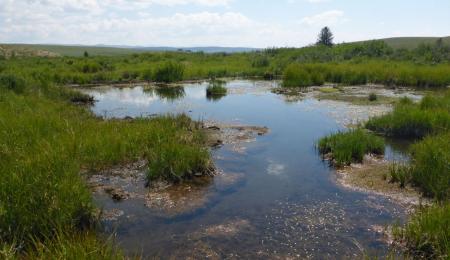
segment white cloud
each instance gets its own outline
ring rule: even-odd
[[[321,3],[328,2],[331,0],[307,0],[308,2],[313,3]]]
[[[327,11],[316,15],[304,17],[304,18],[300,20],[300,23],[312,26],[318,25],[322,26],[323,25],[335,25],[339,23],[343,22],[346,20],[344,14],[344,12],[339,10],[330,10],[332,11]]]

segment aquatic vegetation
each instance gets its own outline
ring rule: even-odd
[[[30,86],[30,94],[18,95],[11,91],[0,91],[0,98],[0,170],[0,239],[5,248],[18,246],[18,253],[41,254],[41,252],[22,252],[39,244],[43,254],[50,253],[73,253],[69,250],[88,250],[96,245],[78,245],[64,246],[65,238],[84,230],[91,230],[96,218],[90,192],[79,172],[89,172],[119,164],[124,164],[144,158],[155,161],[150,166],[152,170],[152,177],[167,174],[167,168],[196,173],[203,167],[211,167],[209,153],[202,142],[203,137],[195,127],[195,123],[186,116],[167,116],[150,119],[142,118],[129,121],[113,120],[105,121],[94,116],[83,107],[71,105],[68,101],[73,97],[73,92],[66,93],[63,88],[41,86],[37,90]],[[158,159],[164,155],[170,155],[179,160],[168,160]],[[33,92],[42,90],[40,95]],[[59,230],[63,230],[63,234],[59,234]]]
[[[184,65],[180,63],[170,62],[166,62],[161,66],[157,68],[154,74],[154,80],[157,82],[161,82],[168,83],[180,81],[183,79],[183,76],[185,69]]]
[[[373,92],[369,94],[368,99],[368,100],[372,102],[377,100],[378,98],[378,96],[374,93]]]
[[[303,63],[291,64],[285,68],[283,76],[283,85],[286,87],[297,87],[316,86],[321,85],[325,82],[347,85],[364,85],[368,83],[401,86],[434,87],[445,87],[450,85],[450,65],[446,64],[434,65],[419,65],[403,62],[387,62],[383,61],[367,60],[368,61],[329,63]]]
[[[400,242],[405,244],[407,248],[407,252],[410,257],[432,259],[447,259],[450,255],[450,203],[447,202],[441,205],[435,205],[429,208],[424,208],[412,216],[410,220],[405,227],[398,227],[394,228],[394,237]]]
[[[206,89],[206,95],[209,100],[211,100],[215,101],[220,99],[227,95],[228,90],[226,89],[228,88],[224,87],[225,82],[224,82],[216,80],[212,81]]]
[[[348,165],[353,162],[362,162],[365,155],[370,153],[379,155],[384,154],[384,147],[385,145],[383,139],[361,129],[354,130],[351,130],[347,132],[341,132],[330,135],[319,140],[318,145],[319,152],[324,155],[331,154],[332,159],[336,162],[337,165]]]
[[[429,134],[445,132],[450,129],[450,111],[449,107],[450,101],[450,91],[446,91],[440,96],[426,96],[420,104],[414,104],[412,101],[405,98],[399,101],[395,106],[393,112],[379,117],[371,118],[366,124],[366,128],[390,136],[412,138],[421,138]]]
[[[435,136],[430,136],[412,146],[412,155],[413,159],[410,171],[411,181],[414,185],[421,188],[425,195],[440,200],[450,200],[450,194],[450,133],[447,131],[446,133]]]

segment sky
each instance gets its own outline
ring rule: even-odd
[[[329,26],[335,36],[335,42],[347,42],[388,37],[409,36],[450,36],[450,0],[277,0],[112,0],[0,0],[0,43],[41,43],[62,44],[154,46],[190,47],[197,46],[256,47],[299,47],[314,43],[322,26]]]

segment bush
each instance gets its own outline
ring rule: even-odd
[[[372,102],[377,100],[378,98],[376,94],[374,93],[370,93],[368,99],[368,100]]]
[[[180,63],[170,62],[166,62],[166,63],[156,69],[154,77],[155,82],[161,82],[168,83],[175,82],[183,80],[184,70],[185,72],[185,67]]]
[[[332,158],[334,159],[337,165],[348,165],[353,162],[362,162],[365,155],[370,153],[375,154],[384,154],[384,147],[385,145],[383,139],[367,132],[361,129],[351,130],[347,132],[341,132],[327,136],[319,140],[318,145],[319,152],[324,155],[331,153]]]

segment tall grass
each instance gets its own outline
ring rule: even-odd
[[[78,245],[52,245],[48,240],[58,244],[61,236],[70,237],[72,233],[90,229],[95,218],[93,214],[94,207],[90,193],[80,174],[81,169],[96,170],[118,164],[127,163],[143,158],[149,159],[152,176],[165,176],[168,168],[177,169],[177,176],[182,179],[203,169],[211,167],[209,154],[203,144],[203,138],[196,125],[186,116],[168,116],[151,119],[139,119],[131,121],[122,121],[118,120],[104,121],[95,117],[84,108],[71,105],[59,99],[69,98],[71,94],[61,94],[54,88],[49,88],[51,100],[45,95],[37,95],[34,89],[32,95],[18,95],[11,91],[0,91],[0,239],[4,245],[18,245],[20,253],[42,242],[42,252],[76,250]],[[171,157],[175,152],[177,160],[167,160],[165,156]],[[40,252],[27,252],[32,254]],[[178,166],[183,162],[183,167]],[[60,234],[61,230],[66,233]]]
[[[375,154],[384,154],[384,147],[385,145],[383,139],[367,132],[361,129],[354,130],[351,130],[347,132],[341,132],[330,135],[319,140],[318,145],[319,152],[322,154],[330,154],[337,165],[348,165],[353,162],[362,162],[365,155],[370,153]]]
[[[426,137],[423,141],[417,143],[412,146],[412,155],[413,159],[410,171],[411,177],[411,182],[422,189],[426,196],[435,198],[441,201],[450,199],[450,132],[447,131],[446,133],[435,136]]]
[[[227,94],[227,89],[228,88],[224,87],[225,82],[217,80],[212,80],[206,89],[206,92],[207,96],[217,95],[219,96],[223,96]]]
[[[379,117],[371,118],[366,124],[366,128],[378,132],[391,136],[397,137],[416,138],[421,138],[430,134],[446,132],[450,130],[450,91],[446,91],[443,95],[438,96],[432,95],[427,96],[422,100],[420,104],[414,104],[411,100],[403,99],[395,105],[393,112]]]
[[[407,245],[409,256],[416,258],[431,259],[448,259],[450,255],[450,203],[446,202],[445,204],[432,206],[432,207],[423,209],[419,212],[413,215],[405,228],[400,228],[398,227],[394,229],[394,237]]]
[[[180,81],[183,79],[184,70],[185,70],[184,66],[180,63],[170,62],[166,62],[161,66],[156,69],[154,77],[155,81],[160,82],[168,83]]]
[[[291,64],[285,68],[283,76],[283,86],[288,87],[303,87],[317,85],[321,85],[325,82],[335,83],[347,85],[362,85],[370,83],[400,86],[435,87],[445,87],[450,85],[450,65],[446,64],[436,65],[418,65],[402,62],[390,62],[374,60],[370,61],[331,63],[305,63]]]

